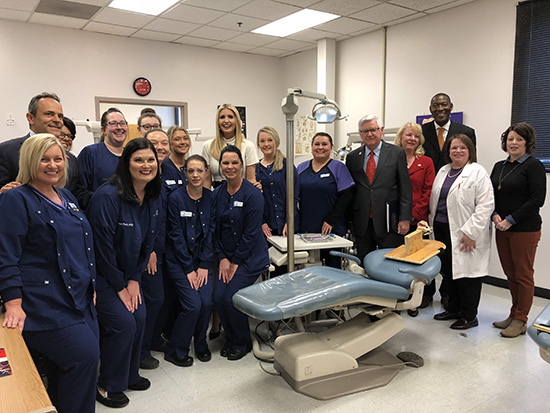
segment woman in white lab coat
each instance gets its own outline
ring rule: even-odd
[[[476,160],[475,148],[470,138],[465,135],[459,134],[451,137],[444,147],[447,164],[438,172],[433,185],[430,200],[430,224],[434,229],[435,239],[446,243],[446,251],[441,255],[442,265],[441,271],[449,296],[447,310],[434,316],[435,320],[458,320],[451,325],[452,329],[463,330],[478,326],[477,313],[481,293],[482,277],[488,274],[490,255],[490,233],[491,215],[494,209],[494,197],[492,185],[488,173]]]

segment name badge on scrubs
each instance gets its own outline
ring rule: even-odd
[[[77,211],[78,211],[78,208],[74,203],[70,202],[67,204],[73,209]]]
[[[180,217],[192,217],[192,212],[188,211],[180,211]]]
[[[239,201],[234,201],[234,207],[243,207],[243,202]]]
[[[165,181],[167,185],[175,185],[176,183],[176,181],[174,180],[167,180]]]
[[[325,178],[330,176],[330,173],[324,173],[326,174],[322,174],[321,173],[320,178]]]

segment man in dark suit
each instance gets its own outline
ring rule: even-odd
[[[451,121],[450,117],[453,107],[450,96],[444,93],[438,93],[432,97],[430,104],[430,111],[434,120],[422,125],[422,132],[426,141],[423,146],[425,150],[425,155],[431,158],[434,164],[436,172],[446,164],[444,146],[447,139],[457,134],[465,134],[472,140],[475,147],[476,143],[475,130],[465,125]],[[423,299],[420,308],[426,308],[433,300],[433,296],[436,291],[435,281],[427,285],[424,290]],[[446,293],[446,287],[443,283],[440,288],[441,300],[443,307],[446,308],[448,297]]]
[[[59,138],[63,124],[63,111],[59,98],[56,94],[44,92],[32,98],[29,104],[26,116],[29,125],[30,131],[27,135],[0,143],[0,182],[1,192],[20,185],[16,181],[19,170],[19,159],[20,149],[24,141],[32,135],[40,133],[49,133]],[[69,163],[68,176],[66,187],[73,193],[79,202],[81,208],[85,208],[90,200],[92,193],[86,190],[82,185],[76,157],[66,150],[66,155]]]
[[[394,145],[386,143],[382,139],[384,127],[382,122],[378,117],[368,115],[359,120],[359,132],[364,145],[350,153],[346,159],[346,164],[356,184],[352,207],[353,213],[352,224],[356,240],[358,257],[362,260],[366,254],[378,248],[395,248],[403,243],[403,236],[408,232],[410,222],[412,218],[412,189],[407,167],[406,155],[403,149]],[[386,211],[388,204],[398,210],[398,220],[396,232],[387,230],[388,217]]]
[[[450,97],[444,93],[439,93],[432,97],[430,105],[430,111],[434,120],[422,125],[422,130],[425,140],[424,147],[425,151],[425,155],[431,158],[434,164],[436,172],[446,164],[443,147],[447,139],[457,134],[464,134],[471,138],[475,147],[476,143],[476,138],[474,129],[462,124],[451,121],[450,117],[453,107]]]

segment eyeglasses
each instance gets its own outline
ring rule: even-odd
[[[161,125],[159,124],[149,125],[151,124],[144,124],[139,127],[143,129],[145,129],[143,130],[148,131],[152,129],[160,129],[161,127]]]
[[[73,141],[75,137],[74,135],[66,134],[64,132],[60,132],[60,136],[59,134],[60,139],[64,140],[68,140]]]
[[[122,128],[127,126],[127,122],[125,121],[115,122],[117,121],[109,121],[111,122],[107,122],[107,125],[114,128],[115,127],[122,127]]]
[[[366,135],[370,133],[374,134],[376,132],[380,130],[380,128],[376,128],[374,129],[367,129],[359,130],[359,133],[362,134]]]
[[[192,168],[188,169],[186,167],[186,171],[189,175],[193,175],[195,173],[199,174],[203,174],[205,171],[205,169],[201,168],[195,168],[197,169]]]

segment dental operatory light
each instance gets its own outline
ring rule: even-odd
[[[307,9],[302,10],[251,31],[252,33],[268,35],[280,37],[285,37],[335,19],[341,17],[341,16],[330,13]]]
[[[334,121],[343,119],[341,116],[340,110],[336,103],[327,99],[328,100],[323,100],[315,104],[312,111],[312,116],[308,118],[318,121],[316,123],[325,124],[333,123]]]
[[[179,1],[177,0],[157,0],[153,1],[149,0],[113,0],[108,7],[119,9],[127,11],[140,13],[152,15],[156,16],[163,12],[173,5]]]

